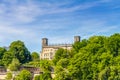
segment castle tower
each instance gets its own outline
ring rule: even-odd
[[[48,46],[48,39],[46,38],[42,38],[42,48],[44,46]]]
[[[76,42],[80,42],[80,36],[74,36],[74,44]]]

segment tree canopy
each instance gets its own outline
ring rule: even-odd
[[[23,42],[18,40],[19,41],[16,41],[12,42],[9,48],[9,51],[12,52],[12,53],[14,56],[15,57],[18,59],[19,59],[20,63],[24,63],[30,61],[31,60],[31,56],[30,53],[26,47]]]
[[[8,67],[9,63],[10,65],[13,59],[14,58],[18,59],[21,64],[23,64],[32,60],[31,58],[31,54],[30,53],[26,47],[24,43],[25,42],[23,42],[19,40],[17,41],[13,41],[10,45],[8,50],[4,49],[6,48],[0,47],[0,64],[1,66],[5,65],[3,66]]]
[[[31,80],[32,78],[32,74],[27,70],[22,70],[15,78],[15,80]]]
[[[13,58],[12,63],[11,61],[11,65],[10,63],[8,67],[11,71],[18,71],[20,66],[20,63],[18,59],[17,58]]]
[[[36,61],[40,59],[39,54],[36,52],[32,52],[31,55],[33,61]]]
[[[62,58],[61,55],[65,55],[64,50],[59,50],[56,52],[55,57],[53,61],[53,62],[55,61],[56,62],[55,69],[55,73],[56,75],[54,79],[57,80],[119,80],[120,78],[120,34],[118,33],[114,34],[109,37],[103,36],[93,36],[88,39],[89,40],[84,40],[80,42],[77,42],[73,44],[73,49],[69,53],[73,55],[71,57],[67,58],[66,57]],[[59,55],[58,52],[59,51]]]
[[[109,36],[93,36],[88,39],[84,39],[80,42],[78,42],[74,43],[72,49],[70,50],[62,49],[62,48],[57,50],[55,54],[54,59],[50,61],[48,60],[40,60],[39,62],[39,57],[38,53],[34,52],[31,55],[30,53],[23,42],[18,40],[11,43],[9,49],[7,50],[4,48],[0,47],[0,66],[3,65],[6,67],[8,67],[12,71],[16,71],[20,65],[20,64],[33,65],[35,66],[33,67],[40,67],[40,68],[43,72],[43,74],[39,75],[34,78],[36,80],[77,80],[120,80],[120,34],[118,33],[117,33],[107,37]],[[22,70],[15,78],[15,80],[29,80],[32,78],[30,72],[26,70]],[[55,73],[55,77],[52,79],[51,72],[54,71]],[[9,72],[6,78],[7,79],[11,78],[11,74],[10,76]]]

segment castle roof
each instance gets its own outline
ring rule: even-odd
[[[54,48],[67,47],[72,47],[72,44],[51,44],[47,46],[43,46],[43,47],[48,48]]]

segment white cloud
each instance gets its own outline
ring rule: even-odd
[[[42,8],[41,10],[43,13],[44,14],[51,14],[62,13],[66,13],[73,12],[79,10],[83,10],[93,7],[97,6],[98,2],[96,0],[95,2],[91,2],[77,5],[75,6],[69,7],[62,7],[62,9],[60,3],[58,3],[53,6],[53,4],[52,4],[47,5],[49,6],[43,5],[47,7]],[[66,5],[65,3],[65,5],[61,4],[64,6]]]
[[[11,40],[22,39],[24,40],[25,38],[28,39],[33,39],[31,38],[36,37],[34,31],[33,31],[30,29],[23,28],[15,27],[8,26],[4,25],[0,25],[0,35],[2,38],[1,37],[2,40],[1,41],[9,40],[13,39]]]
[[[2,3],[0,3],[0,34],[1,38],[0,39],[2,42],[6,42],[7,40],[12,41],[17,39],[24,40],[28,45],[35,44],[40,45],[41,35],[42,37],[47,35],[51,37],[55,37],[51,39],[51,43],[57,43],[61,42],[63,43],[68,42],[68,43],[72,42],[74,34],[75,35],[79,35],[83,37],[81,38],[86,38],[92,35],[95,35],[101,33],[109,32],[113,29],[116,29],[116,26],[108,26],[105,20],[101,20],[100,17],[95,17],[95,21],[92,16],[92,18],[87,17],[89,16],[84,15],[84,13],[79,15],[80,16],[79,20],[76,16],[78,15],[75,15],[68,16],[68,14],[73,13],[79,10],[79,11],[83,12],[81,11],[98,6],[102,3],[107,3],[111,1],[112,0],[103,0],[95,1],[91,2],[81,3],[78,5],[70,6],[68,7],[66,6],[73,3],[68,2],[70,1],[63,3],[65,2],[58,3],[40,2],[38,2],[38,3],[33,0],[23,0],[26,2],[19,3],[20,0],[16,0],[12,1],[8,0],[3,0],[8,3],[10,4]],[[48,15],[58,15],[54,18],[50,17],[45,18],[46,16],[50,16]],[[65,18],[62,17],[58,18],[60,17],[56,17],[62,14],[62,15],[66,14]],[[71,25],[75,25],[73,29],[69,28]],[[37,24],[34,24],[33,21],[38,22]],[[57,32],[57,31],[55,33],[55,30],[61,30],[61,31]],[[48,34],[44,34],[47,32],[48,32]],[[62,31],[63,30],[65,30],[66,28],[66,31]],[[93,14],[91,15],[90,13],[91,17]],[[42,16],[43,18],[43,19],[41,18]],[[96,19],[96,18],[100,18],[98,19]],[[31,25],[28,23],[31,23]],[[103,27],[106,26],[105,28]],[[56,34],[59,33],[61,34]],[[70,36],[73,35],[72,37]],[[43,20],[43,24],[42,22]],[[24,25],[25,24],[27,25]],[[53,33],[50,33],[51,32]]]
[[[69,1],[64,3],[63,2],[59,3],[55,3],[43,2],[38,2],[38,3],[33,0],[26,0],[23,2],[22,3],[18,0],[11,1],[9,0],[4,0],[4,2],[10,3],[8,4],[4,3],[0,3],[0,21],[4,20],[7,21],[11,22],[12,24],[19,23],[28,23],[36,20],[37,18],[38,17],[44,15],[50,14],[65,13],[73,12],[79,10],[85,10],[99,5],[99,3],[106,3],[112,1],[110,0],[103,0],[91,2],[88,2],[73,6],[69,7],[62,7],[60,6],[65,6],[70,4],[70,2]]]
[[[0,3],[0,9],[3,11],[0,11],[0,19],[1,17],[0,21],[2,21],[2,18],[4,21],[4,19],[9,21],[14,24],[17,22],[17,23],[24,22],[22,23],[26,22],[30,22],[35,20],[35,19],[39,14],[39,12],[38,5],[34,5],[36,4],[30,2],[30,1],[25,3],[19,4],[17,2],[15,3],[11,3],[12,1],[9,2],[8,0],[8,2],[9,4],[4,3]]]
[[[47,3],[43,3],[41,2],[37,3],[32,0],[25,0],[25,2],[23,3],[19,3],[19,0],[12,1],[4,0],[6,2],[10,4],[2,3],[0,3],[0,19],[1,17],[0,22],[3,18],[4,21],[4,19],[11,22],[12,24],[19,23],[28,23],[36,20],[37,18],[38,17],[44,15],[50,14],[63,13],[73,12],[78,10],[82,10],[89,9],[89,8],[97,6],[99,3],[98,1],[83,3],[85,4],[81,4],[67,8],[68,7],[62,7],[60,6],[65,6],[71,4],[67,2],[65,3],[54,3],[54,4],[46,2]]]
[[[30,28],[25,28],[15,27],[4,25],[0,25],[0,45],[3,46],[9,46],[11,42],[18,40],[20,40],[24,42],[27,47],[30,51],[40,51],[41,47],[40,49],[40,46],[41,42],[40,44],[41,36],[40,38],[41,34],[40,36],[41,33],[37,33],[34,29]]]

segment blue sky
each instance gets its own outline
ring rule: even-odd
[[[120,0],[0,0],[0,46],[9,46],[11,42],[18,40],[20,40],[24,42],[29,51],[34,52],[32,51],[40,52],[41,50],[41,39],[46,36],[49,40],[50,45],[51,44],[60,43],[71,43],[73,42],[73,38],[76,34],[77,35],[81,36],[82,39],[89,38],[90,36],[97,35],[103,35],[108,36],[114,33],[120,33]]]

